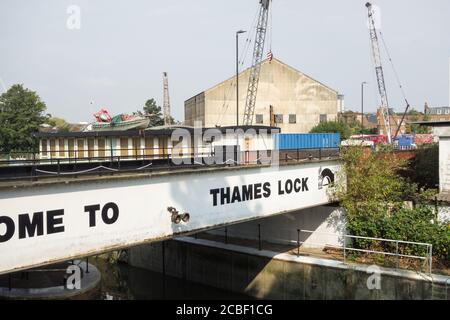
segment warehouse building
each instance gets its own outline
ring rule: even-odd
[[[343,105],[343,96],[339,95],[337,91],[319,82],[277,59],[265,60],[261,66],[261,72],[253,122],[254,125],[278,126],[285,133],[305,133],[321,122],[337,120],[337,116]],[[193,126],[195,121],[201,121],[204,127],[227,126],[236,125],[236,78],[233,77],[185,101],[185,125]],[[242,125],[244,112],[250,68],[239,74],[239,121]]]

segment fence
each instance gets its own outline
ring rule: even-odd
[[[34,179],[63,175],[70,176],[75,176],[87,174],[113,174],[117,172],[152,170],[159,170],[163,168],[175,169],[179,168],[211,166],[252,165],[264,165],[275,164],[279,162],[296,162],[339,158],[339,149],[285,150],[281,151],[271,150],[241,151],[229,145],[231,152],[224,147],[222,155],[217,154],[217,149],[211,150],[201,149],[196,151],[192,148],[138,148],[114,149],[115,154],[107,154],[108,149],[84,150],[80,152],[72,150],[49,151],[46,157],[35,153],[27,153],[9,154],[0,158],[0,180],[9,180],[29,178]]]
[[[300,257],[300,248],[305,245],[309,247],[328,248],[334,248],[342,251],[343,262],[347,264],[349,252],[358,252],[372,254],[380,254],[384,256],[391,256],[396,258],[396,268],[400,270],[400,259],[403,258],[414,259],[423,261],[423,265],[427,265],[428,272],[431,276],[432,270],[432,260],[433,248],[432,244],[426,243],[398,240],[358,236],[343,234],[320,232],[308,230],[296,229],[284,229],[290,232],[290,239],[282,238],[276,238],[272,236],[270,239],[266,239],[266,242],[275,243],[283,243],[286,245],[294,245],[297,249],[296,255]],[[395,252],[361,249],[356,248],[350,245],[354,239],[358,239],[376,242],[388,242],[395,245]],[[307,239],[303,241],[301,239],[301,233],[320,236],[330,236],[337,237],[343,245],[328,244],[313,242]],[[399,248],[400,245],[420,246],[426,248],[426,254],[424,256],[400,253]],[[251,239],[257,239],[259,251],[263,249],[263,231],[260,223],[255,230],[255,236]],[[224,227],[225,243],[229,242],[229,229]],[[292,234],[296,231],[297,235],[297,239],[293,240]]]

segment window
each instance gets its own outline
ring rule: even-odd
[[[256,124],[263,124],[263,115],[261,114],[256,114]]]
[[[292,124],[298,123],[296,121],[296,114],[290,114],[289,117],[289,123]]]
[[[154,154],[154,137],[146,137],[145,140],[145,155],[148,156],[153,156]]]
[[[44,138],[41,142],[41,146],[42,156],[47,156],[47,140],[45,139]]]
[[[120,138],[120,155],[124,157],[128,156],[129,152],[128,154],[129,149],[128,144],[128,138]]]
[[[284,123],[283,122],[283,115],[281,114],[275,114],[274,117],[274,122],[280,124]]]
[[[327,114],[321,114],[320,117],[320,123],[327,122]]]
[[[78,140],[77,141],[77,147],[78,153],[77,158],[83,158],[85,157],[84,146],[84,139],[80,139]]]
[[[69,158],[73,158],[75,157],[75,153],[74,148],[75,143],[74,139],[68,139],[68,144]]]
[[[133,155],[136,157],[140,154],[141,148],[141,141],[140,137],[134,137],[132,140],[133,151]]]
[[[59,156],[61,157],[65,157],[65,140],[60,138],[59,141]]]
[[[105,139],[99,138],[98,141],[98,156],[101,157],[105,157],[106,152],[105,151],[106,144]]]
[[[94,155],[95,147],[95,142],[93,138],[89,138],[91,139],[88,139],[88,156],[89,158],[93,158],[95,154]]]
[[[50,145],[50,151],[51,157],[56,157],[56,141],[55,139],[51,139],[50,141],[49,139]]]

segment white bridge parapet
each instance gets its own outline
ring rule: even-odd
[[[339,167],[338,161],[329,160],[290,164],[278,167],[246,167],[210,168],[107,178],[83,179],[50,183],[31,184],[15,188],[0,188],[0,274],[123,248],[147,242],[162,240],[177,235],[183,235],[209,229],[330,203],[327,185],[334,180]]]

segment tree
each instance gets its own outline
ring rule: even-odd
[[[420,126],[422,125],[408,123],[406,126],[406,132],[410,134],[427,134],[431,133],[431,128],[430,128],[426,126]],[[408,112],[409,116],[409,122],[424,121],[428,121],[430,120],[430,116],[428,114],[424,114],[419,112],[414,109],[413,109]]]
[[[144,114],[150,118],[150,122],[149,126],[151,127],[164,125],[164,121],[161,109],[161,107],[157,105],[156,101],[153,98],[148,100],[143,108]]]
[[[45,122],[48,124],[52,126],[52,127],[56,127],[56,128],[58,132],[66,132],[70,131],[70,124],[65,121],[64,119],[56,117],[51,117]]]
[[[349,138],[351,134],[351,130],[350,130],[349,126],[341,122],[332,121],[328,122],[323,122],[319,124],[312,129],[311,129],[310,133],[340,133],[342,141],[343,140],[345,140]]]
[[[25,151],[34,150],[37,145],[37,140],[31,135],[38,130],[40,125],[46,121],[46,117],[44,113],[46,106],[41,100],[37,93],[25,88],[20,83],[12,86],[9,90],[0,96],[0,150],[4,152],[19,151]]]
[[[151,127],[156,126],[160,126],[164,125],[164,120],[162,112],[161,107],[157,105],[156,101],[153,98],[148,100],[143,108],[144,114],[149,117],[150,117],[150,122],[149,126]],[[170,124],[175,124],[175,122],[174,118],[170,116],[170,121],[169,119]]]

